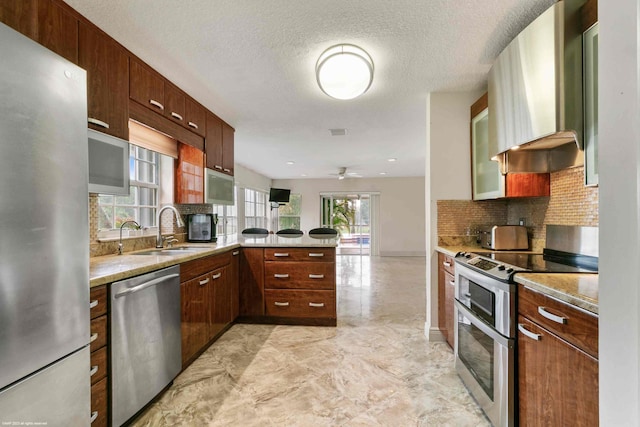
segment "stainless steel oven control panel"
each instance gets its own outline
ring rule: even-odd
[[[464,252],[461,252],[456,255],[455,261],[459,264],[467,266],[477,271],[490,276],[500,281],[509,282],[514,274],[519,271],[528,271],[525,269],[503,263],[476,254]]]

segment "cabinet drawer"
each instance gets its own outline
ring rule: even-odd
[[[445,254],[440,254],[443,256],[439,257],[439,258],[441,262],[440,268],[442,268],[447,272],[452,275],[455,275],[455,263],[454,258],[450,256]]]
[[[107,341],[107,317],[108,316],[104,315],[91,320],[90,327],[90,334],[91,340],[90,347],[91,353],[106,345]]]
[[[185,262],[180,265],[180,282],[184,282],[208,273],[217,268],[230,264],[232,255],[231,256],[232,251],[231,250],[225,253],[213,255]]]
[[[270,316],[285,317],[320,318],[336,318],[336,296],[334,291],[314,290],[265,290],[266,315]]]
[[[587,313],[562,302],[549,297],[539,292],[530,289],[520,284],[518,290],[518,309],[519,313],[539,325],[547,329],[592,356],[598,359],[598,317]]]
[[[92,288],[90,290],[90,318],[92,319],[107,313],[107,293],[106,284],[98,287]]]
[[[335,248],[266,248],[264,252],[266,261],[302,261],[325,262],[333,262],[335,258]]]
[[[93,420],[90,427],[107,427],[107,378],[104,378],[91,386],[91,416]]]
[[[335,264],[327,262],[326,263],[314,262],[279,262],[267,261],[265,264],[265,288],[272,288],[297,289],[326,289],[331,290],[335,289]]]
[[[91,383],[92,385],[96,383],[106,376],[107,372],[107,347],[105,346],[91,353],[90,371],[91,375]]]

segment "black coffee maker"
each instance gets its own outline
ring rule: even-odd
[[[216,232],[218,220],[218,214],[192,214],[187,216],[187,242],[217,242]]]

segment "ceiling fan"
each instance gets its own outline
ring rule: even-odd
[[[356,172],[347,172],[347,167],[339,167],[338,169],[338,173],[336,174],[331,174],[329,175],[336,176],[337,176],[338,180],[342,180],[346,178],[360,178],[363,176]]]

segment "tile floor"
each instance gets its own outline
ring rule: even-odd
[[[444,343],[428,343],[424,335],[425,305],[425,258],[370,257],[338,256],[338,326],[334,328],[236,324],[174,381],[173,386],[154,404],[134,422],[135,426],[379,426],[485,426],[489,424],[454,372],[452,350]]]

